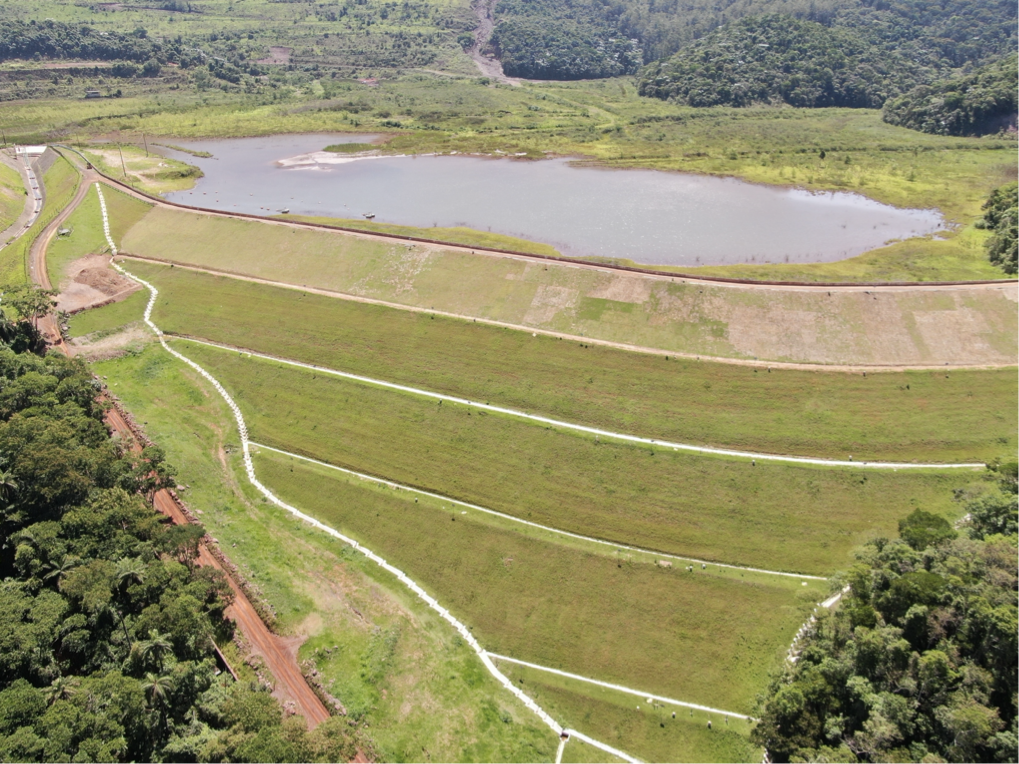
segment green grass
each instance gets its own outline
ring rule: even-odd
[[[71,317],[69,323],[69,334],[73,337],[77,338],[92,334],[97,336],[109,334],[129,324],[141,321],[149,296],[148,290],[143,289],[130,295],[123,300],[77,314]]]
[[[1016,362],[1017,305],[998,290],[984,290],[965,295],[960,304],[946,302],[944,292],[882,292],[879,299],[864,292],[781,289],[762,291],[578,268],[550,262],[534,263],[516,258],[473,254],[323,231],[291,229],[256,221],[230,220],[157,207],[128,232],[122,243],[126,252],[301,286],[310,286],[404,305],[687,354],[827,364],[995,364]],[[961,308],[960,319],[943,331],[953,308]],[[763,328],[778,325],[782,332]]]
[[[763,752],[749,741],[750,723],[733,717],[726,722],[725,715],[692,710],[684,707],[656,703],[648,704],[645,699],[505,662],[498,662],[499,668],[524,689],[551,714],[563,724],[646,761],[758,762]],[[563,762],[605,761],[605,754],[576,739],[570,739],[564,751]],[[713,728],[706,728],[710,719]]]
[[[330,690],[355,713],[375,742],[380,760],[493,761],[547,761],[553,759],[557,741],[549,730],[494,682],[471,651],[443,621],[415,598],[401,584],[360,555],[262,501],[247,482],[236,448],[238,440],[227,405],[205,380],[155,345],[139,353],[95,364],[96,373],[108,377],[108,384],[167,454],[188,489],[181,493],[225,552],[275,609],[282,633],[307,637],[298,657],[313,662]],[[389,634],[399,632],[392,654],[379,651],[375,633]]]
[[[41,178],[46,194],[43,210],[29,230],[17,241],[0,252],[0,284],[18,284],[27,282],[27,255],[32,245],[42,232],[70,202],[76,191],[80,176],[72,164],[59,156]]]
[[[894,535],[897,521],[918,506],[956,519],[962,511],[951,499],[951,489],[975,479],[971,472],[900,472],[795,466],[708,457],[608,441],[523,421],[342,380],[179,340],[179,350],[206,367],[234,396],[246,416],[253,440],[478,504],[535,522],[616,542],[722,562],[798,572],[827,574],[850,565],[849,551],[873,535]]]
[[[101,211],[98,196],[94,189],[90,189],[76,209],[71,213],[63,227],[71,230],[70,234],[63,236],[55,236],[51,241],[46,253],[46,263],[48,275],[53,288],[58,289],[62,288],[68,280],[67,269],[71,263],[88,254],[106,252],[108,248],[103,229]]]
[[[749,450],[842,458],[938,461],[991,460],[1015,447],[1015,370],[859,374],[756,368],[655,356],[573,342],[471,322],[342,300],[169,267],[129,261],[126,268],[153,283],[161,292],[153,318],[162,329],[385,380],[648,437]]]
[[[265,452],[254,457],[259,478],[284,500],[360,541],[404,571],[468,626],[485,649],[560,669],[739,712],[751,710],[771,671],[777,668],[792,636],[820,595],[815,591],[801,589],[798,581],[773,578],[771,585],[626,561],[611,554],[583,552],[494,527],[481,516],[443,509],[439,500],[414,501],[408,493],[380,488],[289,457]]]
[[[429,227],[425,228],[384,223],[377,223],[360,219],[345,219],[292,215],[274,216],[283,219],[315,223],[359,230],[369,232],[428,239],[456,245],[482,247],[553,256],[561,255],[553,246],[515,237],[479,231],[465,227]]]
[[[26,199],[24,184],[19,173],[5,164],[0,163],[0,232],[2,232],[14,223],[24,210]]]

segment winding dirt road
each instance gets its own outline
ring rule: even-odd
[[[281,701],[293,703],[297,713],[304,717],[309,727],[313,728],[330,716],[329,712],[301,674],[295,658],[283,641],[269,630],[240,586],[203,543],[199,548],[199,565],[212,567],[223,572],[235,596],[234,602],[226,611],[227,616],[234,619],[253,651],[264,659],[266,666],[275,680],[274,693]],[[34,282],[45,288],[51,288],[46,268],[46,249],[56,231],[84,198],[100,176],[92,170],[84,170],[76,194],[68,205],[47,227],[29,252],[30,274]],[[167,516],[176,524],[188,524],[190,520],[182,507],[168,491],[162,490],[154,494],[153,505],[158,511]],[[111,407],[106,416],[106,424],[111,431],[133,442],[136,450],[140,450],[139,439],[130,424],[116,407]],[[38,321],[39,328],[50,344],[66,354],[68,351],[53,315],[49,313]]]

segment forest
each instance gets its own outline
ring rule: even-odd
[[[933,134],[963,136],[977,136],[1015,128],[1018,80],[1016,55],[1012,55],[967,74],[940,81],[929,85],[922,85],[884,104],[883,119],[889,123]]]
[[[38,335],[29,320],[13,321],[0,316],[0,607],[5,615],[0,624],[0,760],[9,761],[347,761],[357,752],[347,720],[333,717],[308,734],[303,717],[284,719],[282,707],[258,681],[236,681],[216,664],[215,641],[232,639],[232,624],[223,614],[233,594],[222,574],[196,565],[197,546],[205,531],[199,526],[171,526],[149,505],[153,491],[174,483],[173,470],[155,446],[136,453],[110,437],[103,423],[102,387],[83,363],[55,354],[40,357]],[[20,295],[23,305],[40,295]]]
[[[667,59],[650,64],[640,74],[639,89],[642,94],[695,106],[768,104],[785,104],[803,107],[841,106],[879,108],[889,99],[911,91],[915,93],[888,113],[912,121],[910,103],[923,101],[927,86],[954,74],[961,67],[993,62],[1015,50],[1014,31],[999,22],[986,23],[988,14],[1001,10],[1000,22],[1015,17],[1015,9],[997,9],[976,3],[924,7],[899,4],[878,7],[852,6],[839,7],[827,20],[815,21],[786,14],[768,14],[731,21]],[[995,69],[980,81],[984,91],[998,92],[995,83],[1005,75]],[[987,99],[980,94],[973,99],[968,110],[978,111]],[[984,119],[982,112],[973,116]]]
[[[968,523],[958,531],[942,517],[917,509],[899,522],[899,539],[877,538],[864,547],[844,580],[848,589],[835,613],[822,612],[792,667],[771,686],[761,721],[752,735],[759,744],[766,745],[774,761],[947,761],[951,762],[1014,761],[1018,744],[1016,710],[1017,649],[1016,557],[1017,543],[1016,462],[991,467],[988,490],[967,499]]]

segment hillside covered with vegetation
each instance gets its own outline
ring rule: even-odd
[[[155,489],[172,481],[172,471],[156,448],[134,453],[110,437],[104,426],[99,384],[84,364],[56,354],[40,357],[25,348],[38,346],[29,321],[12,324],[4,318],[0,334],[0,610],[0,760],[13,761],[346,761],[356,752],[345,719],[330,719],[310,734],[299,716],[284,722],[281,705],[257,683],[236,681],[216,666],[214,640],[231,640],[233,624],[223,616],[233,594],[221,573],[195,565],[201,526],[172,527],[147,503]]]
[[[640,74],[640,93],[691,105],[748,105],[754,103],[784,103],[796,106],[828,106],[879,107],[888,99],[945,77],[963,65],[991,62],[1014,51],[1016,8],[1002,4],[953,2],[940,5],[895,3],[872,5],[850,3],[838,5],[828,13],[808,12],[754,15],[728,22],[709,34],[681,48],[674,56],[653,63]]]
[[[933,134],[963,136],[978,136],[1016,127],[1018,77],[1016,56],[1012,55],[968,74],[917,87],[902,96],[884,103],[883,117],[886,122]]]
[[[902,761],[1007,762],[1016,760],[1017,625],[1016,576],[1016,465],[1014,461],[991,472],[997,485],[968,501],[969,523],[959,532],[940,516],[918,509],[900,522],[900,539],[874,539],[858,555],[858,561],[845,578],[849,588],[834,614],[821,614],[796,663],[772,687],[754,739],[766,746],[775,761]]]

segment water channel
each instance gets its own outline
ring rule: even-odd
[[[691,265],[835,261],[856,255],[893,240],[932,233],[944,225],[936,210],[900,210],[848,192],[814,194],[803,190],[761,186],[730,179],[648,170],[621,170],[572,165],[568,159],[533,161],[466,156],[360,157],[320,152],[329,144],[372,140],[373,136],[328,134],[175,142],[190,149],[212,152],[212,158],[198,158],[174,152],[169,154],[200,167],[205,174],[193,190],[171,193],[166,198],[186,204],[263,215],[277,214],[286,208],[293,214],[354,218],[373,212],[376,221],[424,227],[465,226],[552,244],[567,257],[627,258],[643,264]]]

